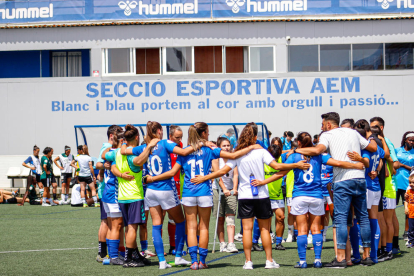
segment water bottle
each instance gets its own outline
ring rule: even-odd
[[[252,182],[255,178],[253,174],[251,174],[250,177],[250,181],[252,193],[253,196],[257,196],[258,194],[258,189],[257,187],[252,185]]]

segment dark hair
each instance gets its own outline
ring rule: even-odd
[[[411,133],[414,133],[414,131],[406,131],[408,132],[404,133],[401,144],[401,147],[404,147],[405,145],[405,140],[407,139],[406,136]]]
[[[287,136],[291,137],[295,137],[294,136],[293,132],[289,131],[287,132]]]
[[[370,119],[370,123],[377,121],[380,125],[380,126],[384,126],[385,124],[384,120],[380,117],[374,117]]]
[[[152,139],[157,138],[157,131],[160,129],[162,129],[162,127],[158,122],[152,121],[148,121],[146,126],[146,130],[147,132],[145,138],[146,143],[149,144]]]
[[[218,147],[221,147],[221,143],[225,141],[228,141],[230,143],[229,139],[228,139],[225,137],[220,137],[217,139],[217,143],[216,143]]]
[[[77,148],[77,150],[83,150],[83,145],[79,145]]]
[[[280,138],[279,137],[276,137],[272,138],[270,145],[271,144],[272,146],[275,142],[276,141],[277,141],[279,145],[283,147],[283,144]]]
[[[51,147],[47,147],[43,150],[43,154],[46,155],[52,151],[52,148]]]
[[[301,132],[297,135],[297,139],[299,143],[300,142],[302,146],[302,148],[309,147],[313,147],[313,144],[311,135],[307,132]]]
[[[353,128],[355,123],[354,119],[348,118],[349,119],[345,119],[341,122],[341,126],[345,124],[350,124],[350,128]]]
[[[238,140],[238,144],[235,150],[236,151],[241,150],[251,145],[253,145],[256,143],[256,139],[255,138],[257,135],[257,125],[256,125],[253,123],[248,123],[243,129],[240,135]]]
[[[111,134],[114,135],[112,134],[123,132],[122,128],[120,126],[116,125],[111,125],[113,126],[108,127],[107,132],[107,136],[109,140]]]
[[[268,147],[267,151],[268,149],[268,151],[276,161],[278,160],[281,155],[282,151],[282,148],[277,145],[273,144],[272,144]]]
[[[379,126],[374,126],[370,127],[370,129],[373,135],[374,134],[379,135],[383,134],[381,132],[381,130]]]
[[[319,134],[315,134],[313,137],[314,139],[318,139],[319,138]]]
[[[124,137],[125,137],[127,141],[131,141],[135,139],[136,136],[138,136],[138,145],[139,143],[139,134],[138,129],[134,126],[130,124],[127,124],[125,127]]]
[[[368,122],[364,119],[360,119],[354,124],[354,128],[360,135],[366,139],[367,135],[367,131],[370,131],[370,126]]]
[[[34,145],[33,150],[34,151],[40,148],[36,145]]]
[[[334,112],[330,112],[328,113],[322,114],[321,117],[323,119],[326,121],[330,121],[334,123],[335,125],[339,125],[340,119],[340,117],[338,113]]]

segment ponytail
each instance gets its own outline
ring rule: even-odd
[[[202,122],[198,122],[193,125],[190,126],[188,132],[188,145],[193,147],[195,151],[199,149],[200,147],[200,142],[204,143],[207,141],[206,140],[201,138],[201,135],[203,132],[207,132],[208,126],[206,123]]]
[[[298,142],[302,143],[301,144],[301,147],[304,148],[309,147],[313,147],[313,144],[311,135],[307,132],[301,132],[297,137]]]
[[[155,138],[160,138],[157,136],[157,132],[160,128],[162,131],[162,127],[158,122],[152,121],[148,121],[146,127],[146,132],[147,132],[145,137],[145,141],[148,145],[149,144],[151,140]]]

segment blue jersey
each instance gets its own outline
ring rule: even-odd
[[[169,140],[160,140],[157,144],[151,151],[146,164],[147,173],[152,176],[156,176],[169,171],[172,169],[171,162],[170,154],[173,153],[173,149],[178,145],[176,143]],[[176,190],[174,178],[169,179],[158,181],[148,184],[147,189],[160,190],[166,191],[169,190]],[[146,144],[133,149],[133,154],[138,156],[146,148]]]
[[[182,197],[208,196],[213,195],[212,186],[211,181],[209,180],[200,184],[196,185],[190,182],[190,179],[195,177],[195,175],[199,175],[203,176],[209,174],[211,167],[212,160],[219,158],[221,150],[220,148],[216,148],[213,150],[208,147],[203,147],[195,152],[187,156],[178,156],[177,163],[183,167],[185,176]]]
[[[400,147],[395,150],[397,157],[399,162],[410,167],[414,167],[414,149],[412,149],[408,151],[406,151],[404,147]],[[397,188],[400,189],[405,190],[408,188],[409,184],[409,180],[408,180],[410,173],[410,171],[402,167],[400,167],[397,171],[395,178],[397,183]]]
[[[365,171],[365,176],[367,188],[368,189],[375,192],[381,190],[380,183],[379,184],[379,179],[377,176],[375,179],[371,179],[369,175],[370,172],[372,172],[376,171],[379,165],[380,161],[380,159],[384,158],[385,154],[384,150],[380,147],[377,147],[377,151],[373,153],[363,149],[361,153],[363,158],[368,158],[369,160],[369,166]]]
[[[294,169],[294,185],[292,197],[304,196],[308,196],[318,198],[323,198],[322,189],[321,174],[321,170],[322,164],[326,165],[326,158],[322,158],[322,154],[317,156],[312,156],[308,162],[311,166],[308,170]],[[286,161],[287,164],[291,164],[296,163],[304,159],[303,155],[296,153],[292,153]]]
[[[106,203],[118,203],[118,180],[116,176],[112,173],[110,169],[105,169],[104,173],[105,181],[105,187],[102,196],[102,201]],[[115,158],[108,158],[107,161],[111,163],[111,166],[116,164],[115,162]],[[111,149],[110,153],[111,151],[115,152],[119,150],[117,149]],[[117,155],[115,154],[112,155],[108,155],[111,156],[111,157]],[[107,155],[104,156],[107,157]]]
[[[264,143],[260,140],[256,140],[256,144],[258,144],[265,149],[267,148]]]
[[[333,166],[327,165],[322,164],[321,173],[322,188],[322,192],[323,196],[329,196],[329,191],[328,193],[327,185],[330,183],[332,183],[333,175]],[[323,160],[326,163],[331,157],[329,154],[325,153],[321,155]]]
[[[283,150],[291,150],[292,148],[292,142],[287,140],[287,138],[283,137],[279,138],[281,139],[283,146]]]

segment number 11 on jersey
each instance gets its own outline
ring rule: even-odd
[[[204,176],[203,166],[203,162],[202,160],[198,160],[197,162],[193,159],[192,159],[187,162],[191,167],[191,178],[194,178],[195,176],[195,172],[196,166],[198,166],[200,175],[203,176]]]

